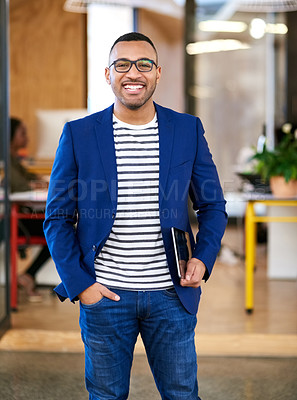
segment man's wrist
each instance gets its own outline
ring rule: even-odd
[[[200,262],[198,263],[202,263],[205,269],[204,274],[202,280],[207,281],[209,277],[209,275],[208,268],[207,268],[205,263],[200,259],[196,257],[192,257],[192,259],[194,259],[198,261]]]

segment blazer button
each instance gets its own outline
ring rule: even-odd
[[[96,251],[96,245],[93,245],[92,248],[93,251]]]

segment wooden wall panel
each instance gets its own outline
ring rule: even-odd
[[[70,13],[63,10],[64,0],[10,0],[10,114],[23,119],[27,125],[30,141],[28,150],[30,155],[34,155],[36,147],[36,122],[35,113],[37,109],[49,109],[82,108],[86,107],[87,99],[86,90],[86,15]]]

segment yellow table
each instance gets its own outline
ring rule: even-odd
[[[254,270],[256,250],[256,223],[263,222],[297,222],[297,217],[289,216],[287,217],[283,216],[279,217],[275,216],[257,216],[254,208],[255,204],[262,204],[266,206],[297,206],[297,199],[278,199],[274,198],[270,195],[266,195],[258,198],[253,198],[247,199],[247,204],[245,218],[245,239],[246,243],[245,268],[246,273],[245,278],[245,307],[247,313],[252,313],[254,305]]]
[[[24,166],[29,172],[34,173],[38,175],[48,175],[48,177],[51,173],[52,168],[53,164],[53,160],[45,160],[38,159],[30,161],[26,160],[23,163]]]

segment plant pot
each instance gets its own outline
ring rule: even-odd
[[[272,192],[275,197],[282,198],[293,198],[297,196],[297,180],[291,180],[288,182],[286,182],[284,177],[282,176],[275,176],[270,178],[270,187]]]

